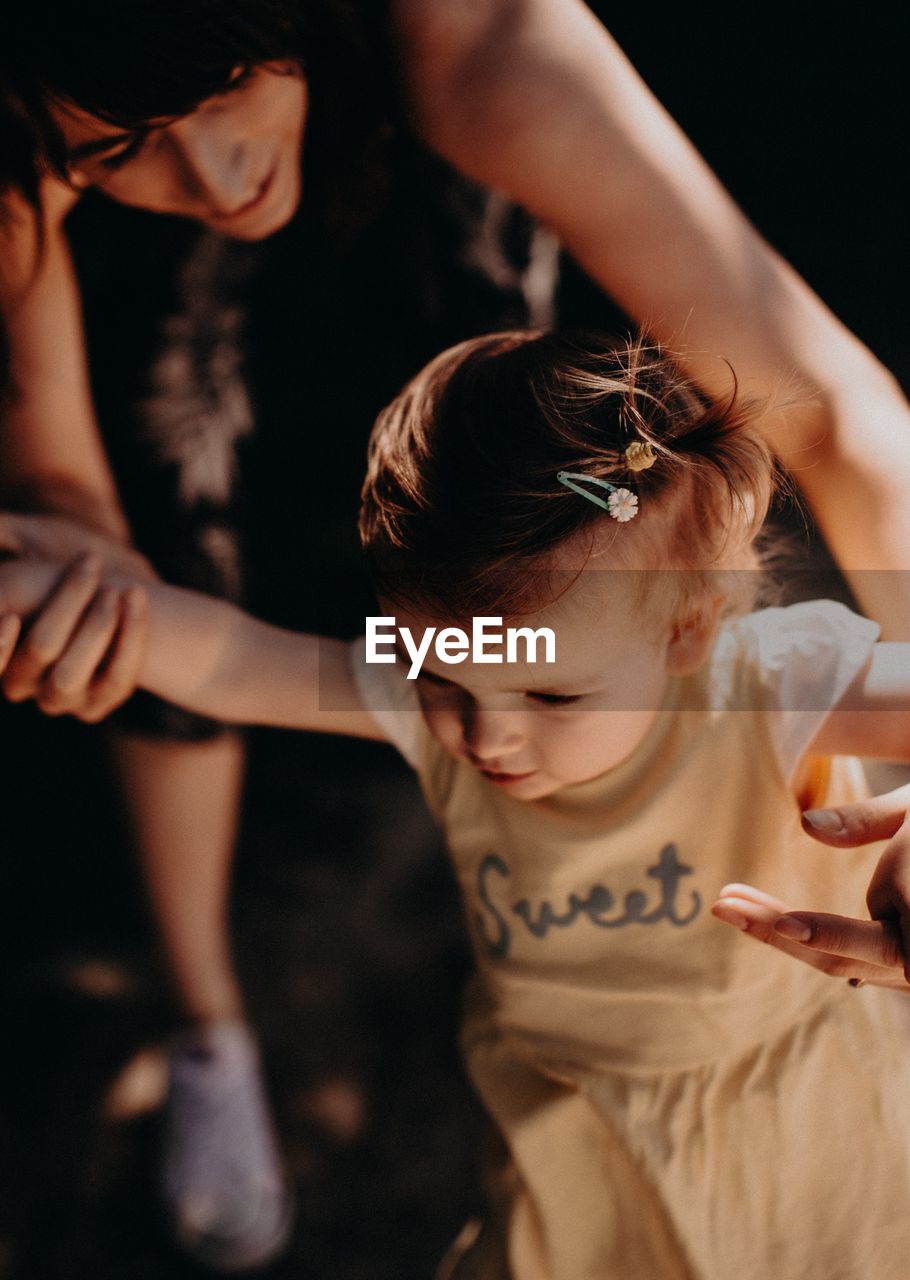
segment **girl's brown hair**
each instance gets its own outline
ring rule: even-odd
[[[432,360],[379,416],[371,437],[360,521],[361,536],[379,595],[441,616],[462,617],[489,612],[514,616],[544,604],[542,578],[554,547],[579,536],[610,530],[609,569],[671,570],[675,612],[698,596],[718,593],[718,574],[723,576],[722,594],[737,608],[751,605],[757,577],[758,558],[753,546],[772,496],[774,471],[769,450],[754,426],[755,411],[738,400],[735,381],[725,402],[709,402],[661,349],[645,340],[616,341],[598,335],[524,331],[493,334],[461,343]],[[622,524],[556,480],[560,471],[580,473],[632,491],[640,501],[637,518]],[[633,444],[650,447],[655,461],[645,470],[633,470],[627,450]],[[659,590],[653,573],[640,574],[644,605]],[[660,573],[660,595],[666,598],[668,574]]]

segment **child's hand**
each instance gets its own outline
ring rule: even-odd
[[[830,810],[810,811],[802,817],[805,830],[823,842],[839,847],[851,847],[882,839],[891,840],[875,870],[867,893],[870,921],[807,911],[792,911],[781,901],[747,885],[726,885],[711,910],[717,918],[833,976],[908,991],[910,973],[910,786],[867,801]]]
[[[98,556],[83,556],[61,573],[59,566],[47,561],[21,558],[0,563],[0,679],[5,696],[15,703],[33,697],[47,714],[71,713],[90,723],[101,719],[122,702],[134,689],[143,650],[147,621],[146,592],[135,586],[122,591],[101,584],[102,565]],[[24,630],[21,619],[34,615]]]

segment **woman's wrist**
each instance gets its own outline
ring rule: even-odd
[[[43,478],[24,481],[2,496],[2,506],[25,515],[60,517],[85,527],[88,533],[102,536],[127,545],[132,544],[132,533],[126,517],[117,500],[88,491],[65,479]]]

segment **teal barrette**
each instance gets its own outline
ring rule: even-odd
[[[559,483],[606,511],[612,518],[622,523],[627,522],[638,514],[638,496],[625,487],[618,487],[597,477],[571,472],[559,471],[556,478]],[[607,492],[609,496],[605,499],[581,485],[593,485]]]

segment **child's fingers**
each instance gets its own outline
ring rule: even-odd
[[[2,681],[4,693],[11,701],[20,701],[35,695],[48,668],[53,665],[63,652],[84,611],[96,593],[102,565],[96,556],[87,556],[79,559],[66,572],[25,634],[7,665]]]
[[[123,598],[118,628],[103,668],[94,681],[89,700],[79,712],[80,719],[93,724],[104,718],[130,696],[136,687],[148,629],[148,597],[143,588],[128,589]]]
[[[113,642],[119,624],[119,594],[114,588],[104,587],[97,592],[71,634],[64,652],[43,679],[37,697],[38,705],[46,714],[60,715],[81,709],[90,695],[90,688],[96,672],[102,664]]]

